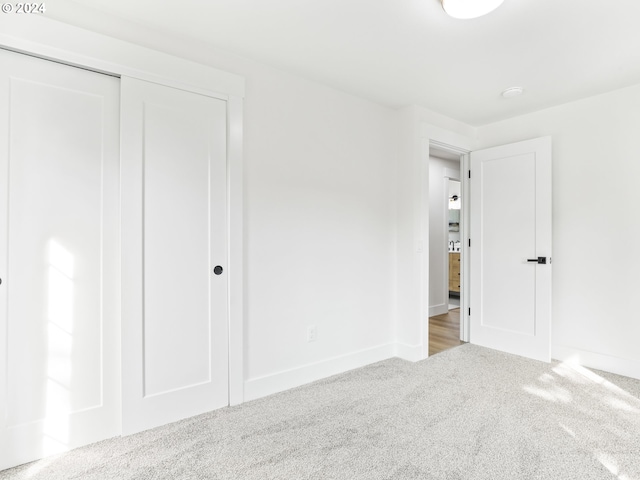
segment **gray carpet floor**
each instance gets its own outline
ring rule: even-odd
[[[545,364],[467,344],[416,363],[392,359],[242,405],[219,410],[125,438],[112,439],[0,473],[0,479],[101,479],[342,479],[399,479],[465,479],[640,480],[640,381],[605,373],[572,368],[557,362]]]

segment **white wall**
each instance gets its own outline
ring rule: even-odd
[[[395,240],[395,172],[391,115],[387,109],[304,80],[257,65],[242,71],[247,77],[245,124],[247,312],[246,358],[249,398],[320,377],[354,365],[391,356],[394,338]],[[351,358],[330,362],[325,367],[311,367],[272,378],[268,376],[345,355],[355,355]],[[307,327],[317,325],[318,342],[307,343]]]
[[[483,148],[545,135],[553,136],[553,357],[561,359],[575,358],[586,365],[640,378],[640,323],[638,319],[637,295],[640,290],[640,277],[637,272],[640,264],[640,226],[637,209],[640,204],[640,144],[637,139],[640,128],[640,84],[598,96],[479,128],[479,139]]]
[[[397,284],[396,299],[396,341],[398,345],[398,357],[414,361],[425,357],[422,343],[421,286],[422,269],[421,264],[423,251],[428,251],[428,238],[421,238],[421,222],[420,199],[421,187],[424,180],[421,165],[421,142],[415,108],[410,107],[397,112],[396,130],[398,141],[397,176],[396,271]]]
[[[447,244],[449,240],[448,223],[448,206],[449,185],[448,175],[455,171],[459,179],[460,163],[455,161],[442,159],[430,156],[429,161],[429,282],[429,316],[442,314],[448,312],[448,261]]]

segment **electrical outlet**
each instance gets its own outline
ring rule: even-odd
[[[317,341],[317,327],[314,325],[308,327],[307,336],[307,341],[309,342],[313,342]]]

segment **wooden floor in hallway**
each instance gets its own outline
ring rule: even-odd
[[[429,355],[433,355],[443,351],[465,343],[460,340],[460,309],[458,309],[449,310],[448,313],[429,318]]]

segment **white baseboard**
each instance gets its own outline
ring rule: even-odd
[[[305,365],[289,370],[247,380],[244,385],[244,402],[249,401],[286,390],[357,368],[394,357],[396,353],[395,344],[387,344],[332,358],[319,362]]]
[[[576,348],[556,345],[552,346],[552,357],[555,359],[572,363],[576,363],[584,367],[592,368],[637,379],[640,379],[640,361],[633,360],[582,350]]]
[[[449,307],[448,302],[447,304],[443,304],[432,306],[429,307],[429,314],[428,312],[429,317],[440,315],[448,313],[449,309]]]
[[[408,361],[415,362],[423,359],[423,350],[422,345],[409,345],[401,343],[395,343],[395,356]]]
[[[244,385],[244,402],[252,400],[300,386],[308,383],[394,357],[413,362],[422,360],[422,345],[409,345],[401,343],[391,343],[336,357],[319,362],[261,377],[247,380]],[[631,360],[562,346],[554,345],[552,349],[552,357],[557,360],[577,363],[582,366],[601,370],[633,378],[640,379],[640,361]]]

